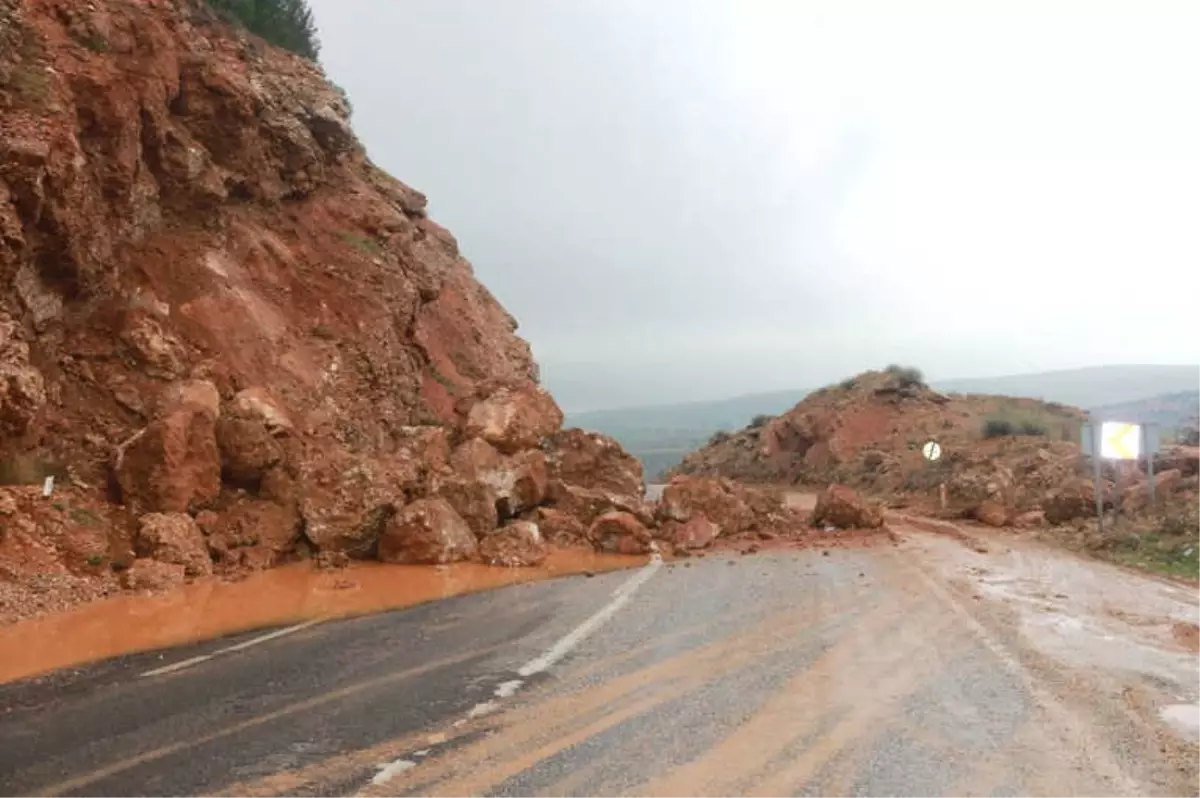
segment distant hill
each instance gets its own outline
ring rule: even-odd
[[[566,424],[602,432],[616,438],[627,450],[642,459],[648,479],[681,461],[684,455],[704,445],[715,432],[743,429],[756,415],[779,415],[809,395],[813,389],[796,389],[744,395],[722,400],[645,406],[567,414]],[[1030,374],[937,381],[930,386],[941,392],[990,394],[1032,398],[1090,409],[1120,410],[1123,404],[1197,391],[1200,386],[1200,366],[1160,365],[1114,365]]]
[[[991,394],[1035,398],[1089,409],[1169,394],[1200,390],[1200,366],[1174,365],[1114,365],[1030,374],[942,381],[933,383],[932,387],[943,392]]]
[[[1200,411],[1200,389],[1167,394],[1134,401],[1089,408],[1093,416],[1102,420],[1125,421],[1159,424],[1163,430],[1176,430],[1194,423]]]
[[[808,390],[789,390],[747,395],[712,401],[635,407],[567,414],[565,421],[566,425],[602,432],[616,438],[627,451],[641,459],[648,479],[679,463],[685,455],[701,447],[718,430],[735,430],[744,427],[756,416],[764,414],[774,416],[786,411],[808,394]]]

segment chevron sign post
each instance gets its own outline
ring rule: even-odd
[[[1139,458],[1141,446],[1141,428],[1139,424],[1119,422],[1106,422],[1101,423],[1100,438],[1100,456],[1106,459],[1135,460]]]
[[[1116,460],[1137,460],[1144,455],[1146,459],[1148,486],[1151,502],[1155,503],[1153,457],[1159,450],[1158,424],[1115,421],[1104,421],[1097,423],[1083,425],[1081,443],[1084,454],[1091,457],[1093,462],[1098,522],[1103,530],[1102,484],[1100,463],[1101,459]]]

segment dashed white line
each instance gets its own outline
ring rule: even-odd
[[[500,707],[498,699],[508,698],[517,692],[528,677],[544,672],[559,661],[605,623],[628,602],[635,592],[661,568],[663,562],[656,548],[652,552],[651,561],[613,592],[611,601],[559,640],[543,654],[522,666],[517,672],[522,678],[503,682],[494,689],[495,698],[476,704],[465,716],[451,723],[453,728],[460,728],[470,720],[489,714]],[[418,764],[409,759],[402,758],[379,766],[379,772],[372,778],[372,784],[380,785]]]
[[[514,694],[523,684],[523,680],[517,679],[504,682],[496,687],[494,694],[497,698],[506,698]]]
[[[244,650],[253,646],[297,632],[320,623],[320,619],[315,619],[277,630],[215,651],[209,654],[201,655],[142,673],[140,677],[150,677],[179,671],[221,655]]]
[[[169,665],[145,672],[140,676],[147,677],[174,672],[211,659],[213,655],[209,654],[194,657]]]
[[[400,759],[380,766],[380,771],[372,778],[372,783],[376,785],[384,784],[392,778],[409,769],[416,766],[416,762],[406,759]]]

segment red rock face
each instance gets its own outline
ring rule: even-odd
[[[426,217],[425,197],[371,165],[351,131],[343,95],[302,59],[236,33],[202,3],[120,1],[7,3],[0,28],[0,75],[39,75],[37,97],[0,90],[0,461],[27,458],[41,470],[70,473],[72,489],[87,492],[86,507],[103,506],[97,530],[52,535],[31,519],[0,546],[0,575],[19,558],[40,568],[65,568],[68,556],[85,563],[96,558],[59,540],[107,541],[122,564],[144,561],[125,581],[132,586],[169,585],[182,562],[188,573],[263,568],[314,550],[322,562],[352,557],[435,564],[476,557],[478,542],[500,534],[487,555],[501,562],[533,562],[539,556],[530,527],[559,544],[577,544],[604,514],[626,514],[597,528],[602,547],[644,551],[654,519],[645,503],[640,464],[610,439],[561,427],[563,416],[555,401],[540,386],[528,345],[516,335],[517,323],[476,279],[450,233]],[[70,563],[101,594],[117,581],[113,571]],[[131,531],[110,519],[143,516],[153,518],[130,540]]]
[[[28,344],[18,337],[24,331],[5,313],[0,310],[0,431],[10,435],[23,433],[45,403],[45,388],[42,374],[29,362],[30,350]]]
[[[478,551],[477,541],[466,523],[444,499],[421,499],[409,505],[388,520],[379,538],[378,557],[385,562],[412,564],[445,564],[474,558]]]

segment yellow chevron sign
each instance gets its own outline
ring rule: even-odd
[[[1120,422],[1103,422],[1101,426],[1101,444],[1100,451],[1101,457],[1111,459],[1137,459],[1140,454],[1140,434],[1139,425]]]

